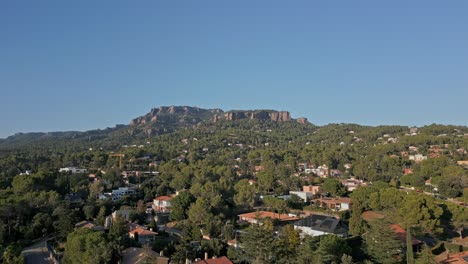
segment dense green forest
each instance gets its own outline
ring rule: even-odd
[[[85,258],[89,263],[115,263],[126,246],[139,245],[124,235],[126,231],[117,220],[103,236],[91,231],[74,230],[74,224],[87,219],[103,226],[105,216],[120,208],[132,208],[131,220],[157,229],[156,223],[146,220],[145,205],[156,197],[187,190],[172,199],[173,208],[170,217],[182,234],[176,240],[162,230],[151,248],[157,252],[163,250],[176,263],[183,263],[186,257],[199,257],[204,251],[216,256],[227,255],[234,263],[372,263],[403,263],[405,254],[385,226],[396,223],[411,230],[414,235],[434,241],[429,248],[458,235],[456,231],[465,226],[468,218],[466,207],[444,200],[451,197],[462,203],[467,202],[468,172],[456,162],[468,159],[468,128],[459,126],[428,125],[417,129],[401,126],[364,126],[353,124],[331,124],[322,127],[294,121],[280,122],[260,120],[223,120],[215,122],[201,120],[189,125],[155,123],[158,133],[148,132],[148,126],[121,125],[114,128],[84,132],[66,132],[19,134],[0,141],[0,242],[4,263],[21,262],[20,249],[45,236],[54,234],[58,250],[64,251],[64,262],[77,263]],[[284,227],[276,233],[271,224],[243,226],[236,222],[238,213],[254,211],[256,206],[265,206],[276,212],[305,209],[295,201],[259,201],[259,195],[283,195],[296,190],[302,190],[303,185],[322,184],[331,196],[350,196],[353,202],[353,209],[339,215],[349,225],[350,239],[333,236],[299,238],[299,232],[290,226]],[[306,174],[298,168],[299,163],[322,165],[343,172],[339,179],[354,177],[369,183],[368,187],[360,187],[351,194],[341,190],[341,182]],[[128,177],[129,184],[137,186],[137,194],[115,201],[103,201],[96,198],[97,194],[127,185],[121,175],[121,171],[147,171],[152,173]],[[425,185],[429,178],[443,200],[412,191],[406,192],[397,189],[400,185],[430,192],[435,191]],[[246,228],[244,250],[228,247],[226,242],[236,237],[236,230]],[[386,214],[385,221],[365,222],[360,215],[368,210]],[[68,166],[87,168],[87,174],[75,174],[59,173],[59,168]],[[382,238],[381,245],[393,250],[391,256],[375,245],[375,237]],[[416,261],[431,257],[432,250],[415,254]],[[88,241],[97,247],[78,249],[77,241]],[[428,158],[420,161],[410,160],[411,155],[421,155]],[[83,202],[73,203],[70,194],[80,196]],[[89,182],[89,173],[105,181]],[[200,241],[202,250],[195,250],[192,246],[194,241]],[[119,158],[111,154],[123,154],[122,168],[119,168]],[[216,239],[201,240],[204,234]],[[404,174],[405,169],[411,169],[412,173]],[[250,184],[248,180],[255,180],[257,184]]]

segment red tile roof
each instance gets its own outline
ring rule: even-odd
[[[129,232],[129,234],[134,235],[136,233],[138,233],[139,236],[144,235],[157,235],[158,233],[148,230],[144,229],[140,227],[138,227]]]
[[[445,252],[435,258],[437,259],[440,264],[464,264],[468,263],[468,251],[464,251],[459,253],[453,254],[449,254],[448,257],[443,257],[448,255],[447,254]]]
[[[397,237],[397,238],[404,243],[406,243],[406,236],[407,232],[400,226],[396,224],[392,224],[391,226],[392,232],[393,230]],[[412,245],[417,245],[422,243],[423,242],[419,240],[412,237]]]
[[[161,196],[156,198],[153,200],[165,201],[169,201],[173,198],[172,197],[166,196]]]
[[[195,262],[193,263],[196,264],[233,264],[233,262],[228,259],[228,258],[224,256],[222,257],[211,259],[206,259]]]

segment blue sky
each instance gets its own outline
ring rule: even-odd
[[[421,125],[435,123],[468,125],[468,1],[271,1],[41,1],[0,1],[0,139],[18,132],[84,130],[127,124],[133,118],[161,105],[187,105],[207,108],[238,109],[273,109],[290,111],[293,117],[305,116],[313,123],[320,125],[339,122],[375,125],[386,124]]]

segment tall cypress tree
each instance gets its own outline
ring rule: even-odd
[[[414,264],[414,256],[412,244],[412,239],[410,231],[410,227],[408,224],[407,228],[406,237],[406,254],[407,264]]]

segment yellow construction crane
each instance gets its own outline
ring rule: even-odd
[[[119,157],[119,169],[122,169],[122,159],[124,156],[124,154],[111,154],[108,156],[115,157]]]

